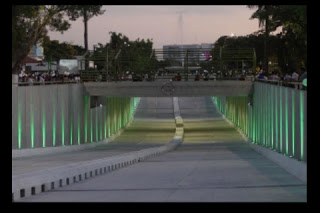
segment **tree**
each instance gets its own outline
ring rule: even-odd
[[[73,18],[71,19],[76,19],[80,17],[83,17],[84,29],[84,46],[86,51],[88,51],[88,21],[94,16],[96,16],[104,14],[105,10],[101,10],[102,6],[103,5],[74,5],[72,9],[71,10],[70,9],[68,14]],[[85,63],[86,69],[88,68],[88,63]]]
[[[57,65],[60,59],[73,59],[77,55],[77,51],[72,45],[65,42],[61,43],[58,42],[60,41],[54,40],[49,40],[51,39],[47,36],[46,35],[43,39],[42,45],[44,49],[44,53],[45,59],[46,61],[50,62],[53,60],[57,61]]]
[[[283,48],[287,51],[283,56],[285,60],[282,62],[288,64],[288,69],[296,69],[298,65],[302,66],[306,66],[307,62],[307,11],[305,5],[278,5],[272,17],[272,22],[278,23],[276,24],[282,27],[282,31],[279,35],[279,38],[282,39]]]
[[[282,27],[281,33],[279,33],[278,37],[282,41],[278,43],[281,45],[282,51],[279,51],[278,57],[279,63],[282,67],[286,69],[284,65],[289,64],[291,67],[291,69],[296,69],[297,64],[305,65],[307,61],[307,15],[306,6],[304,5],[249,5],[248,8],[259,8],[250,18],[259,18],[259,26],[263,26],[263,23],[265,23],[265,30],[266,38],[269,38],[269,33],[275,31],[278,27]],[[265,55],[265,62],[267,61]],[[267,49],[265,48],[265,54]],[[266,46],[267,39],[265,43]]]
[[[17,75],[23,61],[30,51],[33,45],[35,44],[47,34],[48,28],[52,31],[56,31],[63,32],[67,30],[70,26],[69,22],[64,19],[65,16],[72,6],[68,5],[13,5],[12,8],[12,74]]]
[[[247,6],[251,9],[257,8],[257,10],[252,14],[251,19],[257,18],[259,21],[259,27],[264,27],[265,36],[264,41],[264,67],[267,72],[268,72],[268,43],[269,35],[270,31],[274,31],[275,30],[275,26],[273,22],[270,22],[270,17],[272,13],[272,10],[274,6],[268,5],[249,5]]]
[[[76,55],[84,55],[86,51],[85,48],[81,47],[83,46],[77,45],[72,45],[73,48],[77,51]]]

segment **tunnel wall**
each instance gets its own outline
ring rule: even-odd
[[[221,96],[213,98],[221,113],[223,114],[239,128],[253,143],[275,151],[287,156],[295,158],[303,161],[307,161],[307,91],[259,82],[254,82],[252,98],[245,96],[231,96],[229,97]],[[253,103],[249,107],[249,102]]]
[[[128,123],[134,112],[138,98],[132,98],[102,97],[104,104],[98,106],[90,109],[90,96],[87,95],[82,84],[68,84],[60,85],[31,86],[12,86],[12,150],[40,148],[78,145],[97,142],[110,137],[115,134]]]

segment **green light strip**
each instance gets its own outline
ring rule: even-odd
[[[91,144],[93,141],[93,127],[92,116],[93,118],[92,113],[92,109],[90,109],[90,116],[91,114],[90,119],[90,125],[91,123],[90,128],[90,132]]]
[[[73,112],[71,112],[70,115],[70,145],[73,145]]]
[[[274,109],[273,111],[274,105],[273,99],[274,95],[274,86],[272,86],[271,89],[271,98],[270,102],[271,106],[270,105],[271,111],[271,126],[270,124],[271,132],[271,148],[274,149]]]
[[[85,109],[84,107],[85,113],[84,111],[85,115],[84,119],[85,131],[85,143],[89,142],[88,141],[88,109],[89,97],[87,96],[84,97]]]
[[[96,134],[95,141],[96,141],[100,140],[98,138],[98,132],[99,128],[98,123],[98,116],[97,115],[98,111],[96,107],[95,110],[95,117],[96,115],[95,120],[95,126]]]
[[[104,139],[108,138],[107,137],[107,111],[105,106],[104,111]],[[106,107],[106,104],[105,105]]]
[[[99,121],[100,129],[100,140],[102,140],[103,136],[102,137],[103,131],[103,124],[102,126],[103,122],[103,119],[102,118],[104,117],[100,116],[99,117],[100,123]],[[99,114],[103,114],[103,108],[100,109],[101,113]]]
[[[278,145],[279,147],[278,143],[279,145],[279,138],[278,123],[278,108],[279,110],[278,103],[278,86],[276,86],[275,89],[276,89],[275,94],[275,98],[276,96],[275,101],[275,123],[276,129],[275,127],[276,133],[276,145],[275,149],[277,150],[279,149]]]
[[[52,106],[53,107],[53,111],[52,116],[53,114],[52,121],[53,122],[52,124],[53,130],[52,128],[53,143],[53,147],[57,146],[56,145],[56,114],[55,105],[56,103],[54,102]]]
[[[252,135],[253,133],[253,142],[256,143],[256,122],[257,124],[256,120],[257,116],[256,115],[256,108],[257,108],[255,103],[256,97],[255,93],[254,92],[253,98],[253,102],[252,115],[252,119],[253,131]]]
[[[288,146],[289,142],[288,139],[289,141],[288,132],[289,127],[288,122],[288,107],[289,109],[288,104],[288,88],[285,88],[285,114],[286,118],[285,116],[286,125],[285,129],[286,133],[285,131],[286,137],[286,155],[290,154],[289,153]]]
[[[292,92],[292,155],[295,156],[295,90],[291,90]]]
[[[280,87],[280,107],[279,105],[280,109],[280,149],[279,149],[282,154],[282,140],[283,142],[282,137],[282,130],[283,132],[282,123],[282,87]]]
[[[300,144],[301,150],[300,155],[300,159],[303,160],[304,154],[303,155],[304,151],[304,147],[303,149],[304,145],[304,95],[303,91],[300,91]]]

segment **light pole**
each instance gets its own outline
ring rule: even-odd
[[[107,52],[106,63],[105,68],[106,66],[106,81],[107,83],[108,73],[108,52],[110,45],[107,45]]]

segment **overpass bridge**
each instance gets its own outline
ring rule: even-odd
[[[126,81],[112,82],[84,82],[83,84],[86,90],[86,92],[92,96],[107,96],[130,97],[184,97],[207,96],[238,96],[249,95],[254,82],[250,81],[222,80],[224,81],[201,81],[197,82],[187,81],[168,81],[164,82],[160,81],[146,82],[130,82]]]
[[[283,96],[274,97],[283,111],[276,117],[283,127],[282,131],[283,143],[275,142],[274,148],[278,147],[285,154],[294,148],[294,159],[269,149],[260,140],[260,130],[263,124],[261,115],[255,126],[254,142],[244,136],[245,128],[240,131],[238,123],[256,121],[255,113],[263,109],[266,118],[268,115],[267,100],[271,101],[271,94],[263,95],[268,86],[256,82],[254,105],[257,109],[246,109],[250,119],[245,119],[242,109],[248,103],[245,95],[241,100],[236,97],[230,99],[203,97],[175,97],[141,98],[134,112],[134,119],[126,123],[116,123],[117,117],[108,118],[105,124],[100,120],[105,114],[122,105],[131,103],[121,99],[111,99],[106,101],[116,102],[97,108],[89,109],[87,99],[76,101],[72,94],[80,95],[87,93],[81,84],[59,88],[49,88],[58,91],[53,96],[57,100],[52,100],[50,95],[41,96],[47,92],[40,86],[36,96],[31,95],[35,88],[23,88],[23,94],[32,97],[25,97],[26,112],[19,112],[13,120],[20,117],[23,122],[13,123],[21,128],[13,138],[26,138],[30,144],[33,137],[35,147],[29,148],[22,140],[21,149],[13,147],[13,151],[30,152],[24,155],[15,155],[12,160],[12,199],[16,202],[176,202],[306,202],[306,141],[302,143],[306,127],[298,125],[304,117],[304,91],[297,91],[297,97],[288,95],[293,91],[277,87]],[[121,125],[123,130],[109,138],[109,131],[103,127]],[[60,145],[61,135],[65,140],[63,147],[50,147],[51,140],[48,136],[56,138],[56,145]],[[288,114],[295,115],[295,126],[287,125],[285,119]],[[287,147],[285,142],[290,135],[290,142],[295,132],[296,145]],[[23,127],[24,123],[32,121],[41,128]],[[41,107],[43,102],[53,103],[46,111]],[[120,119],[126,108],[114,112]],[[75,121],[62,121],[62,115],[70,117]],[[278,136],[273,132],[269,136],[270,143]],[[39,103],[39,110],[30,110],[34,103]],[[49,130],[55,126],[55,136],[43,130]],[[82,143],[83,138],[91,138],[94,140],[89,143]],[[67,111],[57,112],[60,106],[68,107]],[[17,110],[24,108],[22,103],[17,102]],[[77,114],[83,114],[84,119],[78,119]],[[290,106],[284,103],[290,97]],[[49,118],[51,114],[56,115],[57,119]],[[89,131],[86,137],[84,131],[87,127]],[[43,138],[48,143],[43,147]],[[259,101],[266,108],[260,108]],[[269,90],[276,94],[277,90],[273,89]],[[63,135],[62,125],[66,128]],[[41,150],[50,150],[41,154]],[[222,108],[224,101],[227,108]],[[108,137],[100,138],[105,133]],[[292,130],[287,133],[287,127]],[[22,96],[17,90],[18,97]],[[68,103],[68,99],[75,103]],[[294,102],[299,103],[296,108]],[[85,147],[77,150],[76,147]],[[80,140],[79,144],[74,142]]]

